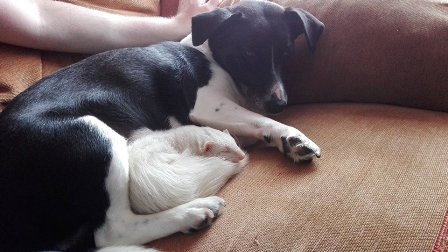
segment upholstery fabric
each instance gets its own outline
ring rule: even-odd
[[[285,72],[285,80],[288,85],[288,94],[291,103],[330,102],[339,102],[346,101],[391,104],[443,111],[448,111],[448,0],[410,0],[406,1],[386,0],[370,0],[366,1],[350,0],[275,0],[286,6],[300,7],[312,13],[327,25],[319,41],[314,55],[308,52],[303,37],[297,41],[297,50]]]
[[[322,147],[322,158],[310,163],[294,165],[274,149],[257,149],[251,151],[251,161],[248,168],[229,182],[219,194],[227,201],[225,212],[209,229],[194,235],[177,234],[150,244],[164,251],[430,251],[433,247],[448,207],[448,138],[448,114],[444,113],[381,105],[341,104],[292,106],[278,119],[301,130]]]
[[[166,17],[174,16],[177,12],[178,5],[178,1],[176,0],[161,0],[160,3],[160,15]]]
[[[105,11],[116,12],[125,14],[130,15],[141,15],[158,16],[160,13],[160,6],[158,0],[65,0],[63,1],[87,7],[104,10]]]
[[[0,103],[6,103],[9,101],[36,81],[42,78],[42,66],[40,58],[40,52],[36,50],[2,44],[0,42]]]

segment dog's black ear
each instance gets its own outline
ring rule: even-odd
[[[298,37],[300,34],[305,33],[306,38],[309,49],[314,52],[318,40],[320,36],[324,29],[324,24],[319,20],[311,14],[301,9],[298,9],[287,7],[284,14],[287,23],[290,27],[291,33],[294,39]]]
[[[243,15],[240,13],[232,13],[227,9],[223,9],[219,8],[214,11],[202,14],[197,15],[192,18],[192,37],[193,45],[196,46],[203,44],[211,35],[221,27],[228,23],[236,18],[239,18]]]

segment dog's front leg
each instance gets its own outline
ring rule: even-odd
[[[296,162],[302,160],[310,160],[314,157],[320,157],[320,148],[314,142],[309,139],[301,132],[295,128],[288,126],[266,117],[248,110],[240,106],[229,99],[209,94],[206,99],[198,99],[193,110],[190,114],[190,119],[194,122],[203,125],[223,130],[226,129],[236,136],[247,137],[266,142],[268,145],[277,147],[283,153],[291,158]]]

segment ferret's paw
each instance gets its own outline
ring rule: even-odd
[[[242,171],[249,163],[249,154],[246,154],[244,158],[238,162],[236,164],[235,162],[236,169],[236,173],[238,173]]]

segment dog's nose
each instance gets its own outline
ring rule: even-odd
[[[280,99],[274,98],[265,103],[266,111],[271,114],[275,114],[279,113],[283,111],[287,104],[287,101],[283,99]]]
[[[266,101],[265,106],[266,112],[273,114],[275,114],[279,113],[283,111],[287,104],[287,96],[282,83],[280,82],[275,85],[271,91],[271,93],[270,97],[268,101]]]

